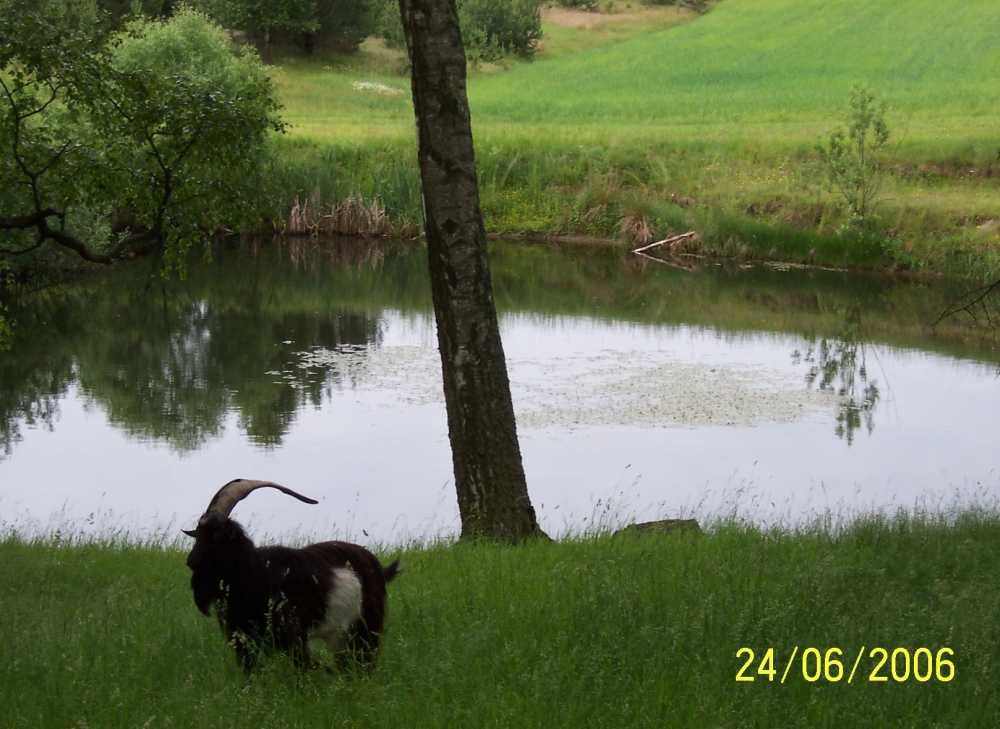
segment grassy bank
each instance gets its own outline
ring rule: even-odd
[[[547,40],[534,62],[513,62],[508,69],[473,69],[469,88],[484,210],[489,228],[498,233],[582,233],[637,241],[692,228],[701,234],[698,252],[876,268],[916,268],[988,276],[1000,268],[1000,191],[1000,122],[994,112],[1000,97],[991,71],[1000,61],[1000,39],[989,0],[894,0],[876,5],[857,0],[724,0],[705,16],[669,9],[642,17],[622,13],[617,20],[586,21],[587,14],[548,14],[544,26]],[[399,53],[370,42],[356,58],[315,62],[289,61],[274,71],[293,131],[277,145],[285,171],[279,185],[286,198],[314,196],[323,205],[354,195],[379,198],[394,226],[413,231],[420,212],[409,88]],[[845,210],[829,188],[814,148],[820,137],[843,125],[849,89],[865,83],[889,103],[891,142],[882,161],[886,172],[875,235],[844,234]]]
[[[666,727],[753,726],[836,727],[903,726],[993,727],[1000,716],[1000,696],[995,689],[1000,663],[1000,630],[995,619],[1000,593],[1000,517],[970,513],[950,525],[934,519],[861,520],[838,534],[819,527],[798,533],[763,532],[724,526],[705,534],[599,538],[507,548],[485,544],[403,549],[405,574],[391,589],[388,635],[380,666],[370,679],[298,674],[277,658],[247,683],[212,623],[200,617],[190,599],[182,552],[152,546],[27,544],[10,539],[0,543],[0,589],[6,638],[0,651],[0,693],[4,727],[235,727],[425,726]],[[753,683],[736,683],[739,647],[774,648],[783,662],[794,646],[842,647],[848,662],[861,646],[953,648],[956,676],[951,682],[870,683],[873,662],[865,660],[851,684],[841,683],[806,682],[798,663],[781,686],[782,662],[772,684],[759,674]]]

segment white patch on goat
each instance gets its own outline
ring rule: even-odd
[[[349,567],[333,568],[333,588],[327,596],[326,613],[322,622],[314,629],[312,637],[324,640],[335,653],[339,649],[345,635],[352,625],[361,618],[362,602],[362,586],[355,572]]]

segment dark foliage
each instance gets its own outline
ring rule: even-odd
[[[139,9],[145,15],[151,17],[170,17],[178,3],[174,0],[141,0],[137,3],[133,0],[97,0],[97,7],[105,13],[108,22],[113,26],[118,26],[127,17],[132,14],[134,10]]]
[[[456,5],[463,43],[466,55],[473,62],[495,60],[505,55],[532,56],[542,35],[539,0],[507,0],[500,2],[493,0],[457,0]],[[405,43],[397,0],[378,0],[381,4],[376,13],[376,33],[381,36],[391,45],[402,47]]]

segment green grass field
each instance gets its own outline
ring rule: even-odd
[[[5,637],[0,650],[0,723],[6,729],[180,727],[525,727],[917,727],[995,727],[1000,717],[1000,628],[995,618],[1000,595],[1000,521],[995,514],[969,513],[949,525],[933,518],[864,519],[838,533],[819,526],[796,533],[719,526],[702,536],[688,534],[592,538],[508,548],[486,544],[408,548],[400,553],[406,572],[390,588],[388,631],[380,664],[371,677],[297,673],[285,659],[272,658],[247,682],[213,622],[200,616],[191,601],[183,552],[151,546],[0,542],[0,593]],[[953,649],[954,678],[949,682],[892,679],[891,668],[865,658],[848,685],[853,658],[862,647]],[[840,681],[805,681],[799,662],[779,681],[794,646],[843,649],[845,667]],[[774,680],[748,669],[754,683],[734,680],[744,661],[735,654],[744,645],[757,651],[755,670],[768,646],[776,649]],[[889,681],[869,682],[873,669]]]
[[[1000,89],[994,74],[1000,63],[1000,32],[992,0],[722,0],[705,16],[669,8],[657,13],[632,7],[586,26],[580,14],[548,13],[542,50],[533,62],[511,61],[508,68],[472,69],[469,90],[487,227],[498,233],[583,233],[611,237],[654,236],[691,228],[701,231],[703,251],[877,268],[898,267],[990,275],[1000,270],[1000,233],[990,221],[1000,218]],[[314,62],[291,60],[274,69],[292,133],[277,146],[285,167],[281,191],[331,201],[357,193],[381,198],[391,218],[410,230],[420,218],[412,114],[402,54],[370,41],[357,56]],[[849,90],[866,84],[888,102],[891,141],[882,161],[887,176],[878,210],[880,227],[875,242],[841,234],[845,210],[827,185],[814,148],[819,138],[844,124]],[[357,88],[358,81],[384,84],[382,92]]]

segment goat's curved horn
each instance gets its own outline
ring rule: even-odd
[[[268,487],[277,489],[304,502],[317,505],[318,501],[302,495],[282,485],[268,481],[240,479],[236,479],[224,485],[213,497],[206,510],[205,515],[213,512],[218,513],[225,517],[229,516],[236,504],[258,488]]]

